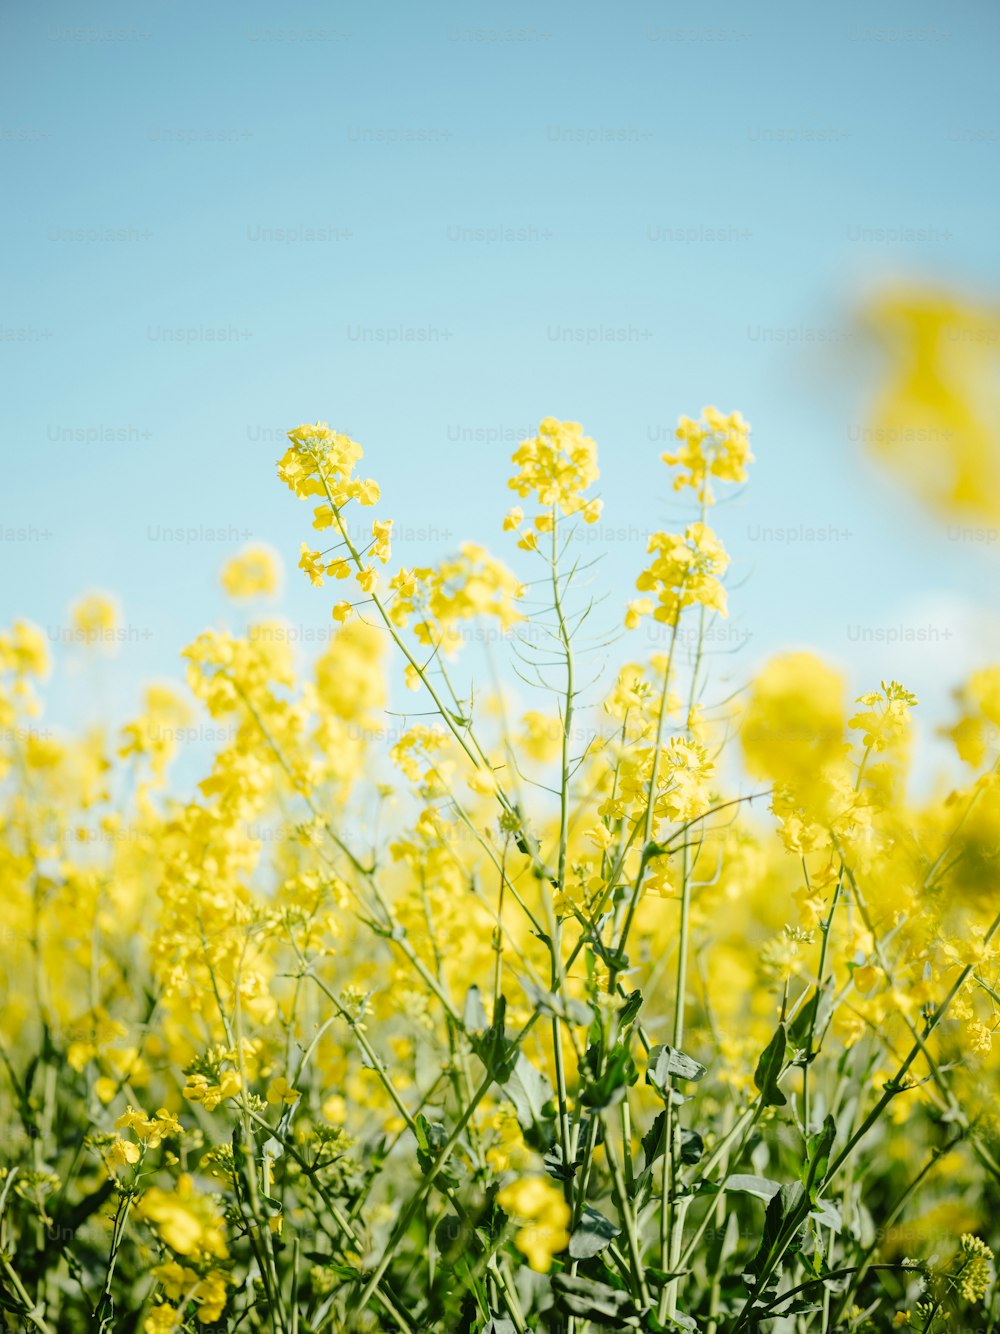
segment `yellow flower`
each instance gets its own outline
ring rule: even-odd
[[[155,1148],[168,1136],[182,1134],[182,1129],[179,1122],[164,1108],[159,1109],[154,1118],[148,1118],[142,1109],[135,1110],[130,1104],[125,1111],[115,1122],[115,1129],[129,1128],[150,1148]]]
[[[211,1198],[198,1192],[191,1175],[183,1174],[178,1178],[176,1189],[170,1192],[154,1187],[147,1190],[137,1205],[138,1215],[154,1225],[161,1239],[176,1253],[187,1256],[209,1255],[224,1259],[228,1256],[222,1215]]]
[[[290,1086],[284,1077],[278,1077],[271,1081],[267,1089],[266,1095],[268,1103],[275,1105],[282,1102],[292,1106],[301,1096],[300,1092]]]
[[[137,1164],[141,1154],[140,1146],[131,1141],[117,1137],[112,1144],[109,1151],[112,1162],[120,1166]]]
[[[564,516],[574,514],[595,503],[586,500],[581,493],[599,478],[596,443],[585,435],[579,423],[559,421],[550,417],[541,422],[537,436],[522,442],[512,457],[519,470],[507,485],[523,499],[534,493],[540,506],[546,511],[560,510]],[[505,530],[516,528],[524,517],[519,510],[510,511],[504,524]],[[515,514],[520,515],[516,523],[508,522]]]
[[[116,1081],[106,1076],[101,1076],[94,1082],[94,1090],[96,1095],[103,1104],[108,1105],[117,1094],[118,1088]]]
[[[642,598],[631,601],[628,605],[625,617],[625,626],[629,629],[636,629],[644,615],[649,615],[654,610],[654,602],[648,598]]]
[[[41,678],[47,675],[50,669],[51,661],[44,633],[39,627],[25,620],[16,620],[9,634],[0,634],[0,669],[13,671],[18,676],[33,676]]]
[[[226,1302],[228,1277],[224,1271],[214,1268],[201,1276],[194,1270],[175,1261],[171,1261],[154,1267],[152,1273],[162,1286],[166,1295],[172,1302],[193,1301],[198,1307],[197,1320],[203,1324],[212,1323],[220,1318]],[[159,1311],[169,1311],[173,1320],[177,1321],[177,1311],[169,1307],[161,1306],[154,1309],[154,1314]],[[153,1325],[154,1334],[158,1334],[159,1326]],[[150,1327],[147,1321],[146,1329],[148,1334]]]
[[[675,452],[667,452],[662,455],[663,462],[682,469],[674,482],[674,488],[693,487],[701,503],[712,504],[714,499],[709,483],[711,476],[729,482],[741,482],[747,479],[747,465],[754,460],[749,447],[749,426],[737,411],[726,416],[713,407],[706,407],[699,422],[682,416],[675,433],[682,446]]]
[[[997,391],[997,349],[1000,344],[1000,314],[997,309],[941,290],[912,286],[887,289],[872,300],[863,315],[889,360],[889,370],[865,436],[868,448],[902,485],[944,517],[995,522],[1000,514],[1000,434]]]
[[[848,720],[848,726],[863,731],[863,744],[876,752],[882,752],[889,748],[896,747],[907,738],[910,719],[910,709],[917,704],[916,697],[895,681],[882,682],[880,691],[868,692],[856,701],[865,705],[866,709]]]
[[[183,1091],[185,1097],[194,1102],[201,1102],[207,1111],[213,1111],[226,1099],[237,1096],[242,1087],[241,1077],[236,1070],[227,1070],[220,1074],[218,1084],[212,1085],[204,1075],[198,1074],[187,1075],[187,1081]]]
[[[144,1334],[176,1334],[179,1321],[177,1309],[166,1303],[164,1303],[153,1307],[143,1323]]]
[[[418,617],[412,627],[419,641],[427,647],[438,647],[446,654],[452,654],[460,641],[461,623],[483,616],[496,617],[504,630],[523,618],[515,604],[523,596],[524,587],[510,570],[478,544],[467,542],[462,544],[458,555],[441,561],[437,567],[400,570],[392,579],[389,586],[393,596],[390,611],[392,623],[401,628],[409,624],[411,617]]]
[[[537,711],[529,711],[523,715],[524,732],[519,740],[519,747],[532,759],[541,763],[547,763],[557,758],[561,751],[563,732],[562,723],[558,717],[550,716]]]
[[[572,1213],[561,1192],[550,1180],[539,1177],[526,1177],[508,1185],[498,1193],[497,1202],[504,1211],[524,1224],[515,1234],[515,1245],[526,1257],[532,1269],[543,1274],[550,1269],[553,1255],[563,1250],[569,1242],[568,1224]]]
[[[326,571],[322,554],[318,551],[311,550],[306,543],[302,541],[300,559],[298,567],[305,572],[314,586],[322,586],[324,575]]]
[[[390,519],[382,521],[377,520],[373,522],[373,536],[372,553],[384,564],[389,560],[391,552],[391,532],[394,521]]]
[[[281,564],[276,552],[264,544],[247,545],[223,566],[220,577],[223,588],[230,597],[239,600],[274,594],[278,591],[281,579]]]
[[[964,686],[954,693],[963,711],[959,721],[950,729],[943,730],[943,734],[951,738],[960,758],[973,767],[981,765],[991,748],[990,741],[995,749],[1000,722],[1000,667],[992,666],[973,672]]]
[[[361,482],[353,479],[353,468],[363,454],[361,446],[346,436],[333,431],[325,423],[303,424],[287,434],[291,444],[277,465],[279,476],[297,496],[304,498],[311,496],[328,496],[339,509],[354,497],[364,504],[373,504],[378,498],[378,486],[372,481]]]
[[[333,1124],[342,1125],[347,1121],[347,1108],[345,1100],[341,1095],[334,1094],[329,1096],[324,1102],[321,1109],[325,1119]]]
[[[743,753],[751,774],[785,783],[807,782],[828,762],[844,753],[845,714],[843,705],[844,683],[840,675],[811,653],[795,652],[773,657],[753,683],[741,733]]]
[[[523,1137],[523,1133],[512,1106],[508,1103],[502,1105],[492,1117],[490,1122],[498,1137],[486,1155],[489,1165],[498,1173],[509,1171],[517,1163],[521,1161],[527,1152]]]
[[[879,971],[869,963],[853,969],[852,979],[857,990],[863,993],[871,991],[875,986],[879,977]]]
[[[688,606],[701,605],[723,616],[727,614],[726,592],[719,579],[729,565],[729,558],[716,534],[703,522],[689,524],[684,534],[652,533],[648,539],[648,550],[655,559],[637,578],[636,587],[639,592],[656,592],[659,605],[653,611],[654,620],[672,625],[676,623],[682,610]],[[650,599],[645,598],[630,603],[625,624],[631,629],[653,604]]]
[[[353,613],[353,607],[351,603],[344,601],[340,601],[333,605],[332,612],[333,619],[343,624],[349,620]]]
[[[87,595],[76,602],[71,609],[72,624],[76,635],[88,645],[115,643],[120,617],[116,601],[110,596],[103,593],[95,592]]]

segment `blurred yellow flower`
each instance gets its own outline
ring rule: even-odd
[[[246,546],[224,564],[220,574],[220,581],[226,593],[233,599],[242,600],[277,593],[280,587],[282,570],[280,558],[273,549],[263,544],[254,544]]]
[[[515,1244],[528,1260],[529,1264],[536,1272],[545,1273],[550,1269],[553,1256],[563,1250],[569,1242],[570,1209],[561,1192],[550,1180],[539,1177],[525,1177],[503,1188],[497,1195],[497,1202],[508,1214],[523,1224],[515,1234]]]
[[[871,453],[889,469],[897,481],[946,518],[998,521],[1000,512],[1000,310],[947,292],[913,285],[888,290],[870,301],[863,315],[888,360],[884,381],[864,436]]]
[[[120,617],[118,605],[113,597],[105,593],[94,591],[76,601],[71,608],[71,621],[75,637],[89,646],[109,646],[116,643]]]
[[[175,1191],[165,1191],[156,1187],[149,1188],[138,1203],[137,1211],[142,1218],[154,1225],[161,1239],[177,1253],[186,1256],[209,1255],[224,1259],[228,1256],[222,1215],[211,1198],[198,1192],[190,1174],[182,1174],[178,1179]]]

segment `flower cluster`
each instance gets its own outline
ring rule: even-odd
[[[389,583],[393,596],[389,609],[390,622],[401,629],[410,625],[420,645],[450,654],[460,644],[463,624],[482,616],[496,618],[503,633],[524,618],[516,606],[524,593],[524,586],[507,567],[478,544],[465,541],[456,556],[445,559],[436,566],[400,570]]]
[[[355,479],[353,475],[354,467],[363,455],[362,447],[347,436],[330,430],[326,423],[303,424],[288,433],[290,444],[278,465],[278,475],[299,498],[325,497],[328,504],[318,507],[315,515],[317,527],[327,527],[333,520],[333,508],[340,509],[352,499],[365,506],[377,504],[380,493],[375,481]]]
[[[580,525],[595,517],[596,448],[577,426],[549,420],[517,453],[514,487],[540,511],[508,520],[529,552],[548,531],[542,578],[529,583],[472,541],[430,563],[392,568],[392,523],[346,524],[343,507],[374,502],[378,488],[353,476],[361,447],[323,426],[297,428],[279,470],[335,546],[301,554],[310,582],[361,590],[309,657],[276,614],[254,616],[252,602],[280,587],[280,563],[262,547],[239,551],[222,571],[243,631],[205,629],[181,654],[188,683],[152,682],[119,728],[43,729],[42,682],[52,667],[45,633],[24,620],[0,634],[0,1116],[0,1304],[11,1323],[64,1334],[335,1331],[339,1334],[552,1334],[700,1328],[735,1334],[773,1325],[866,1334],[912,1325],[932,1334],[994,1320],[1000,1048],[1000,666],[982,666],[957,690],[948,781],[929,788],[911,781],[915,696],[890,676],[855,701],[844,674],[808,651],[782,653],[720,686],[705,669],[706,622],[726,610],[726,553],[704,518],[711,482],[740,482],[749,459],[745,423],[707,410],[669,458],[700,503],[681,534],[654,533],[628,624],[649,615],[668,627],[665,650],[604,669],[611,634],[576,635],[602,613],[566,552]],[[509,636],[509,669],[485,693],[459,643]],[[81,638],[103,635],[121,612],[104,594],[76,606]],[[420,697],[416,711],[389,666],[391,651]]]
[[[660,532],[650,534],[647,551],[655,558],[636,580],[637,591],[656,593],[656,601],[646,596],[629,602],[624,624],[631,629],[636,627],[643,616],[652,614],[655,620],[674,626],[684,608],[699,605],[725,616],[727,612],[726,590],[719,579],[729,565],[729,558],[716,534],[703,521],[689,524],[683,535]]]
[[[725,482],[743,482],[747,480],[747,465],[753,461],[749,443],[749,426],[738,411],[725,415],[713,407],[706,407],[697,421],[685,416],[680,417],[676,435],[681,444],[675,452],[666,451],[661,457],[664,462],[679,470],[674,481],[675,490],[692,487],[702,505],[710,505],[715,501],[709,482],[713,477]]]
[[[567,1228],[570,1221],[570,1210],[562,1194],[552,1182],[540,1177],[520,1179],[506,1186],[498,1193],[497,1202],[506,1213],[517,1220],[519,1225],[515,1237],[515,1245],[526,1257],[532,1269],[546,1274],[551,1268],[553,1257],[565,1248],[571,1238]]]
[[[281,563],[277,553],[264,544],[250,544],[225,563],[220,574],[220,581],[227,595],[236,600],[247,600],[262,596],[274,595],[279,591],[281,579]]]
[[[574,422],[562,422],[550,417],[541,422],[537,436],[523,441],[512,458],[519,470],[507,485],[523,499],[534,496],[541,510],[531,521],[533,526],[521,531],[526,515],[521,507],[511,508],[504,520],[504,530],[520,532],[519,546],[529,550],[537,547],[539,533],[552,532],[558,515],[568,516],[580,514],[586,523],[595,523],[601,515],[602,502],[597,498],[587,499],[582,495],[599,477],[596,443],[584,434],[582,426]]]

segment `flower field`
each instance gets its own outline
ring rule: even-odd
[[[572,532],[600,519],[598,448],[578,424],[547,419],[516,451],[494,531],[432,567],[408,567],[356,442],[318,423],[291,430],[277,473],[302,508],[300,567],[333,629],[305,669],[276,624],[255,615],[242,636],[209,629],[182,650],[189,691],[150,684],[142,713],[121,729],[56,735],[40,727],[50,654],[44,631],[25,619],[0,632],[0,1118],[0,1327],[57,1334],[204,1331],[545,1334],[597,1331],[987,1331],[998,1327],[1000,973],[1000,665],[955,682],[953,785],[916,800],[909,784],[915,696],[891,679],[853,700],[836,669],[803,650],[773,658],[734,693],[713,682],[702,646],[733,591],[717,501],[747,482],[753,459],[744,418],[709,409],[679,422],[674,443],[641,484],[670,480],[690,519],[637,551],[634,589],[606,589]],[[225,592],[251,608],[276,585],[274,555],[252,546],[223,568]],[[194,786],[171,777],[180,734],[199,715],[220,738]],[[91,595],[75,611],[84,641],[111,626],[112,604]],[[493,678],[469,649],[488,630],[503,652]]]

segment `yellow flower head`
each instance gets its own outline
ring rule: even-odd
[[[747,478],[747,464],[753,460],[749,444],[749,426],[737,411],[726,416],[713,407],[705,407],[698,422],[682,415],[675,433],[681,444],[676,452],[667,452],[662,455],[663,462],[681,469],[674,482],[675,491],[691,486],[703,504],[712,504],[714,499],[709,483],[711,477],[730,482],[744,482]]]
[[[279,590],[281,579],[281,563],[276,551],[263,544],[252,544],[245,547],[224,564],[220,574],[220,581],[226,593],[235,600],[243,600],[265,595],[273,595]]]
[[[582,493],[599,478],[596,443],[585,435],[579,423],[559,421],[550,417],[541,422],[537,436],[521,443],[512,458],[519,470],[507,485],[523,499],[533,494],[544,511],[557,510],[567,517],[589,508],[584,521],[595,522],[600,512],[599,502],[585,499]],[[503,527],[508,530],[517,528],[523,520],[523,512],[518,508],[508,513]]]
[[[896,481],[945,518],[996,524],[1000,511],[1000,433],[998,408],[997,349],[1000,344],[1000,315],[995,306],[929,287],[903,284],[875,294],[864,312],[864,321],[889,366],[865,436],[869,451],[890,471]]]
[[[417,617],[412,629],[420,642],[428,647],[439,647],[447,654],[453,653],[460,643],[463,623],[481,616],[495,617],[505,631],[524,618],[515,606],[524,594],[524,586],[507,567],[478,544],[467,542],[462,544],[458,555],[444,559],[438,566],[400,570],[390,581],[389,588],[392,595],[389,614],[394,624],[401,628],[409,624],[411,617]]]
[[[166,1295],[172,1302],[193,1301],[198,1307],[197,1321],[202,1324],[209,1324],[219,1319],[225,1306],[228,1277],[225,1271],[214,1268],[202,1277],[194,1270],[174,1260],[155,1267],[152,1272],[163,1288]],[[153,1316],[164,1311],[169,1313],[170,1322],[146,1324],[147,1334],[157,1334],[161,1328],[169,1330],[176,1327],[178,1312],[173,1308],[165,1306],[154,1308]]]
[[[73,629],[77,636],[89,646],[114,642],[120,619],[119,609],[115,599],[106,593],[93,592],[76,601],[71,608],[71,617]]]
[[[648,550],[655,558],[636,580],[637,591],[657,594],[657,603],[646,597],[630,602],[625,621],[627,628],[636,628],[642,616],[652,613],[655,620],[674,626],[683,609],[689,606],[700,605],[723,616],[727,614],[726,592],[719,578],[729,565],[729,558],[716,534],[703,522],[689,524],[684,534],[652,533],[648,540]]]
[[[225,1259],[228,1255],[222,1214],[211,1197],[199,1193],[190,1174],[181,1174],[174,1191],[167,1191],[154,1187],[147,1190],[137,1206],[138,1214],[155,1227],[161,1239],[176,1253],[190,1257],[209,1256]]]
[[[16,620],[9,633],[0,634],[0,671],[9,671],[20,677],[33,676],[41,678],[48,674],[51,664],[50,656],[44,633],[39,627],[25,620]]]
[[[525,1255],[531,1268],[544,1274],[550,1269],[553,1256],[563,1250],[569,1242],[568,1225],[572,1214],[560,1190],[548,1179],[540,1177],[526,1177],[512,1183],[498,1193],[497,1202],[504,1211],[522,1223],[514,1238],[516,1247]]]
[[[267,1089],[266,1095],[268,1103],[274,1105],[282,1103],[292,1106],[301,1096],[300,1091],[293,1088],[284,1077],[278,1077],[271,1081]]]
[[[752,775],[792,784],[808,778],[831,759],[844,753],[845,743],[844,683],[840,675],[811,653],[793,652],[773,657],[753,683],[741,734],[744,757]]]
[[[322,497],[339,509],[351,499],[356,499],[363,505],[375,504],[379,497],[378,485],[371,480],[361,481],[353,478],[353,468],[363,454],[361,446],[345,435],[333,431],[324,423],[300,425],[288,434],[290,446],[278,464],[278,475],[296,495],[305,498],[312,496]]]

